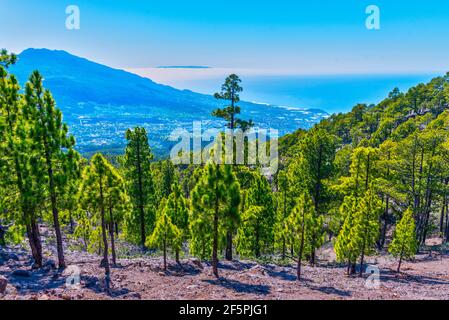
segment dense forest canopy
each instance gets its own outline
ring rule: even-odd
[[[42,76],[34,71],[24,89],[7,69],[16,62],[16,56],[2,50],[0,59],[0,245],[22,242],[26,237],[36,268],[41,268],[44,260],[40,231],[42,225],[52,226],[55,231],[59,267],[64,269],[63,234],[78,241],[81,250],[101,254],[107,280],[111,271],[109,266],[116,263],[116,239],[139,245],[143,252],[153,249],[163,253],[165,265],[168,254],[172,253],[178,262],[180,257],[187,254],[212,261],[214,275],[219,276],[218,259],[246,258],[296,262],[299,280],[303,262],[316,263],[316,252],[326,243],[333,244],[338,261],[347,265],[347,273],[354,273],[358,263],[362,274],[365,257],[375,252],[388,253],[398,258],[398,272],[403,259],[412,258],[429,236],[437,236],[449,243],[449,73],[403,92],[395,89],[378,105],[357,104],[349,113],[334,114],[307,131],[301,129],[280,139],[279,144],[280,165],[277,173],[267,179],[256,166],[207,164],[175,166],[170,160],[154,161],[148,142],[148,133],[142,128],[130,128],[126,135],[128,144],[122,156],[115,159],[99,153],[87,160],[77,153],[75,143],[50,92],[43,87]],[[215,98],[229,102],[229,106],[213,111],[214,115],[227,120],[229,129],[253,127],[252,121],[243,121],[235,117],[240,113],[238,93],[243,90],[237,75],[231,75]]]

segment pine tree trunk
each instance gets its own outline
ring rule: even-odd
[[[383,225],[382,229],[381,238],[379,249],[382,250],[385,244],[388,221],[389,202],[390,196],[389,198],[389,194],[387,194],[385,208],[383,216]]]
[[[69,219],[70,229],[70,233],[73,234],[74,230],[74,222],[72,216],[72,212],[73,211],[69,210]]]
[[[348,259],[347,266],[347,276],[350,276],[351,274],[351,263],[350,259]]]
[[[164,271],[168,270],[167,269],[167,253],[166,240],[164,237],[163,244],[163,253],[164,267]]]
[[[57,248],[58,260],[59,268],[61,269],[65,268],[65,262],[64,257],[62,237],[60,225],[59,220],[59,214],[57,206],[57,201],[56,190],[54,182],[53,168],[49,148],[48,143],[44,135],[43,142],[44,140],[45,155],[47,167],[47,171],[49,182],[49,186],[50,196],[52,211],[54,227],[56,236]]]
[[[356,263],[354,262],[352,263],[351,264],[351,271],[350,272],[351,274],[355,274],[356,272]]]
[[[255,257],[258,258],[260,257],[260,247],[259,243],[260,239],[259,230],[259,225],[258,221],[256,225],[255,240],[255,245],[254,249],[255,253]]]
[[[443,204],[441,209],[440,222],[440,233],[443,237],[444,235],[444,226],[445,210],[445,205],[446,197],[444,197],[443,200]]]
[[[402,262],[402,256],[401,254],[399,261],[397,269],[397,273],[400,273],[400,270]]]
[[[206,257],[206,247],[204,238],[202,238],[202,249],[201,247],[202,251],[202,257],[200,258],[205,259]]]
[[[323,148],[321,144],[319,150],[319,155],[317,165],[317,180],[315,186],[315,213],[318,217],[319,215],[320,196],[321,190],[321,172]],[[311,250],[310,263],[314,266],[315,264],[315,248],[313,244]],[[315,235],[313,235],[313,237],[312,242],[315,243]]]
[[[312,266],[315,266],[315,256],[316,256],[315,252],[315,248],[313,246],[311,249],[310,258],[310,262]]]
[[[449,242],[449,211],[447,206],[446,208],[446,221],[445,234],[446,238],[445,236],[445,241],[446,243]]]
[[[287,212],[286,201],[287,197],[286,188],[284,184],[283,190],[284,188],[283,197],[283,215],[284,221],[287,217]],[[283,235],[282,238],[282,259],[285,260],[286,256],[286,242],[285,235]]]
[[[297,280],[300,281],[301,277],[301,266],[303,253],[304,245],[305,232],[304,227],[305,226],[304,219],[304,213],[303,215],[302,229],[301,236],[301,240],[300,247],[298,255],[297,272]]]
[[[360,268],[359,275],[362,276],[363,274],[364,259],[365,251],[364,253],[365,249],[363,245],[361,257]]]
[[[109,291],[110,285],[110,268],[108,258],[108,243],[106,233],[105,212],[104,199],[102,182],[102,178],[100,176],[100,188],[101,210],[101,226],[102,230],[103,250],[103,258],[101,262],[101,267],[102,265],[105,269],[105,280],[106,290]]]
[[[179,249],[176,249],[175,255],[175,259],[178,264],[180,264],[180,253]]]
[[[397,271],[397,273],[400,273],[400,270],[402,262],[404,249],[404,245],[403,243],[401,250],[400,258],[399,261]]]
[[[286,256],[286,241],[284,235],[283,237],[282,252],[282,259],[285,260]]]
[[[232,255],[233,247],[232,242],[233,240],[232,231],[228,230],[226,236],[226,246],[225,259],[229,261],[232,261],[233,257]]]
[[[145,215],[144,210],[143,191],[142,170],[141,166],[140,151],[140,141],[137,141],[137,164],[138,176],[139,198],[139,204],[140,216],[141,246],[143,250],[145,247],[145,242],[146,238],[145,231]]]
[[[0,226],[0,246],[4,247],[5,246],[6,246],[5,234],[6,232],[5,228],[1,225]]]
[[[38,225],[34,217],[30,217],[31,221],[30,223],[26,225],[27,233],[31,250],[35,265],[39,268],[42,267],[42,263],[43,259],[42,254],[42,249]]]
[[[116,266],[116,252],[115,248],[114,231],[114,224],[112,207],[109,208],[110,212],[110,225],[109,230],[111,242],[111,246],[112,260],[113,265]]]
[[[216,199],[215,209],[213,227],[213,239],[212,258],[213,273],[218,279],[218,199]]]

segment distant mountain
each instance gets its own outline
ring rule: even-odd
[[[18,63],[9,70],[16,75],[23,85],[33,70],[39,70],[44,78],[44,86],[52,91],[58,106],[64,112],[64,120],[69,124],[71,132],[76,136],[78,149],[82,152],[92,152],[100,150],[115,153],[121,152],[125,144],[124,133],[127,128],[139,125],[147,128],[152,146],[159,155],[167,155],[171,142],[166,141],[170,132],[179,127],[191,130],[193,121],[203,121],[205,127],[222,127],[224,122],[210,116],[212,110],[225,104],[223,101],[217,101],[213,96],[196,93],[188,90],[179,90],[122,70],[115,69],[72,55],[64,51],[54,51],[46,49],[27,49],[20,54]],[[327,116],[324,111],[295,108],[290,109],[269,105],[241,102],[242,118],[251,119],[260,127],[278,129],[281,134],[292,132],[300,127],[305,128]]]
[[[211,67],[207,66],[159,66],[156,68],[161,69],[211,69]]]

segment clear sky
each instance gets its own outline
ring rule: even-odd
[[[61,49],[114,67],[131,68],[145,68],[164,65],[196,65],[229,68],[267,69],[301,74],[364,73],[443,73],[449,69],[449,1],[445,0],[320,0],[269,1],[259,0],[190,0],[125,0],[121,1],[101,0],[0,0],[0,46],[17,53],[29,47],[40,48]],[[376,4],[381,10],[381,29],[376,31],[365,28],[366,6]],[[81,12],[81,30],[67,30],[65,26],[67,5],[77,5]]]

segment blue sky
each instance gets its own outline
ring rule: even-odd
[[[443,73],[449,69],[449,1],[443,0],[399,0],[289,1],[239,0],[215,1],[155,0],[139,1],[73,0],[69,1],[53,0],[0,0],[0,46],[18,52],[30,47],[60,49],[112,66],[127,68],[144,68],[162,65],[204,65],[222,68],[245,68],[277,70],[281,73],[287,70],[300,74],[373,73]],[[381,9],[381,30],[375,31],[365,29],[365,8],[372,3]],[[81,12],[81,29],[69,31],[65,29],[66,5],[77,5]]]

